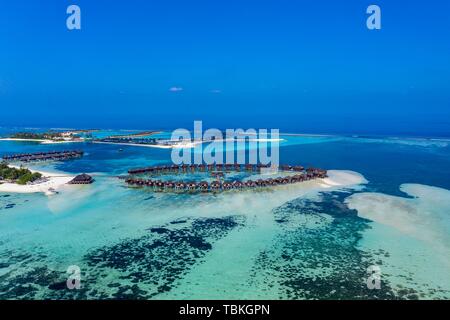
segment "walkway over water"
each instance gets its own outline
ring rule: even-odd
[[[66,160],[82,157],[85,151],[79,150],[66,150],[64,151],[52,151],[48,152],[28,153],[21,154],[5,155],[3,156],[3,160],[8,161],[16,161],[27,162],[38,161],[59,160],[57,161]]]
[[[215,165],[181,165],[161,166],[133,169],[128,171],[130,176],[125,180],[128,185],[142,187],[151,187],[154,191],[193,192],[218,192],[232,190],[240,190],[254,188],[260,188],[297,183],[327,177],[327,171],[322,169],[314,168],[310,168],[306,169],[301,166],[297,166],[283,165],[277,170],[285,175],[274,178],[240,181],[242,180],[226,181],[221,181],[226,173],[237,172],[245,172],[259,174],[265,169],[270,167],[262,165],[217,164]],[[184,181],[182,180],[168,181],[141,178],[135,176],[149,174],[156,177],[162,175],[192,174],[203,173],[208,173],[217,180],[210,183],[206,181]],[[292,173],[292,175],[286,175],[286,173]]]

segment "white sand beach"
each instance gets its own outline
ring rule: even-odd
[[[353,185],[362,184],[366,184],[369,182],[362,175],[358,173],[353,171],[343,170],[328,170],[327,173],[328,177],[324,179],[321,179],[321,186],[327,188],[338,186]]]
[[[0,141],[16,141],[21,142],[19,141],[28,142],[37,142],[42,143],[47,142],[52,142],[51,140],[43,139],[30,139],[12,138],[0,138]]]
[[[11,138],[0,138],[0,141],[8,141],[27,142],[36,142],[42,144],[53,144],[72,143],[76,143],[83,142],[85,141],[81,139],[79,140],[64,140],[58,141],[47,139],[31,139]]]
[[[349,208],[358,210],[358,215],[362,217],[393,228],[406,235],[420,240],[430,242],[436,247],[444,246],[450,253],[450,224],[446,223],[450,214],[450,190],[440,188],[431,186],[416,184],[402,184],[399,189],[413,198],[395,196],[379,193],[370,193],[370,192],[354,194],[346,200]]]
[[[314,189],[319,188],[323,188],[327,189],[331,188],[348,187],[367,184],[368,182],[363,175],[360,174],[360,173],[348,170],[328,170],[327,173],[328,177],[321,179],[315,179],[310,181],[289,185],[290,186],[309,186],[306,188]]]
[[[230,142],[228,141],[237,142],[247,142],[245,141],[252,142],[280,142],[285,140],[286,139],[278,138],[235,138],[225,138],[227,139],[215,140],[218,142]],[[205,142],[212,142],[210,141],[202,141]]]
[[[130,146],[143,147],[158,148],[163,149],[167,149],[188,148],[193,148],[197,145],[202,143],[205,141],[191,142],[183,142],[175,143],[170,145],[160,144],[143,144],[131,143],[111,142],[97,141],[93,141],[93,143],[101,144],[122,145]]]
[[[80,143],[85,141],[81,139],[79,140],[68,140],[56,141],[50,140],[41,142],[41,144],[57,144],[74,143]]]
[[[93,141],[93,143],[104,144],[121,145],[141,147],[145,147],[165,149],[174,149],[193,148],[198,145],[205,143],[214,143],[234,141],[235,142],[245,142],[245,139],[236,138],[238,139],[224,139],[208,141],[205,140],[188,142],[180,142],[166,145],[164,144],[143,144],[131,143],[111,142],[97,141]],[[249,142],[279,142],[285,139],[262,139],[258,138],[256,139],[248,139]]]
[[[170,149],[175,148],[175,146],[167,145],[145,144],[127,143],[121,143],[109,142],[97,141],[93,141],[93,143],[100,144],[120,145],[130,146],[143,147],[157,148],[166,149]],[[191,146],[185,146],[182,148],[191,148]]]
[[[21,185],[14,183],[5,182],[0,184],[0,192],[11,193],[37,193],[41,192],[47,194],[45,195],[50,195],[54,193],[50,189],[56,190],[66,184],[74,178],[74,176],[64,174],[56,173],[50,173],[48,172],[29,169],[32,173],[37,172],[41,173],[45,181],[40,183],[25,185]],[[14,166],[10,166],[13,167],[18,168],[20,167]]]

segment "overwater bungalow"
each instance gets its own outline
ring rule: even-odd
[[[154,187],[161,189],[164,187],[164,182],[160,180],[156,180],[158,181],[154,181],[153,184]]]
[[[7,155],[3,155],[3,160],[8,161],[19,161],[23,162],[42,161],[59,161],[72,159],[77,158],[83,156],[84,152],[80,150],[66,150],[64,151],[56,151],[44,152],[19,154]]]
[[[248,180],[244,182],[238,180],[231,182],[225,182],[221,183],[219,179],[225,176],[223,169],[227,172],[233,171],[239,171],[242,167],[238,164],[226,164],[206,165],[202,164],[198,165],[168,165],[133,169],[128,171],[130,175],[146,173],[161,174],[166,174],[177,173],[181,170],[185,175],[189,170],[191,173],[209,171],[211,176],[218,179],[210,184],[206,181],[195,182],[173,181],[150,180],[136,179],[130,176],[125,180],[127,184],[132,185],[153,187],[160,190],[169,191],[175,190],[180,191],[188,190],[191,191],[200,191],[204,192],[235,189],[237,190],[291,184],[319,178],[323,178],[327,176],[327,171],[322,169],[314,168],[309,168],[305,170],[303,166],[296,166],[284,165],[279,168],[283,171],[295,172],[295,174],[281,177],[254,180]],[[252,172],[269,166],[266,165],[252,165],[248,164],[244,166],[246,171]]]
[[[216,181],[215,181],[211,183],[211,189],[214,190],[218,190],[222,187],[221,186],[220,182]]]
[[[204,181],[203,181],[199,183],[199,186],[202,192],[207,192],[209,188],[209,186],[208,182]]]
[[[245,170],[248,171],[253,171],[253,166],[249,164],[248,164],[246,165],[245,166]]]
[[[233,187],[231,183],[227,182],[226,182],[222,184],[222,189],[227,190],[233,189],[231,188]]]
[[[170,190],[175,188],[175,183],[171,181],[168,181],[164,183],[164,187]]]
[[[246,184],[251,188],[257,187],[256,182],[252,180],[247,180]]]
[[[281,165],[280,168],[280,170],[284,171],[288,171],[289,170],[289,166],[287,165]]]
[[[194,182],[189,182],[187,185],[187,189],[191,191],[195,191],[197,188],[197,184]]]
[[[90,176],[86,174],[82,173],[84,174],[77,175],[75,178],[68,182],[70,184],[90,184],[94,182],[94,179]]]
[[[175,185],[175,189],[178,190],[184,190],[186,188],[186,184],[182,181],[178,182]]]
[[[241,189],[243,187],[243,183],[240,181],[236,180],[232,182],[232,185],[234,189]]]

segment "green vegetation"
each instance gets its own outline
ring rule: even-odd
[[[25,168],[18,168],[20,169],[9,167],[5,162],[1,162],[3,163],[0,163],[0,180],[6,180],[13,181],[19,184],[24,185],[28,183],[28,182],[32,182],[42,177],[43,176],[39,173],[33,173],[29,170]]]
[[[24,139],[43,140],[49,139],[52,140],[57,140],[62,138],[60,133],[56,132],[39,133],[25,132],[20,132],[12,135],[11,138],[20,139]]]

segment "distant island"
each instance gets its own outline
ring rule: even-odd
[[[111,138],[124,138],[122,139],[131,138],[143,137],[153,135],[160,133],[162,132],[160,131],[142,131],[144,132],[140,132],[131,134],[119,135],[113,135],[108,137]]]
[[[53,132],[42,133],[24,132],[17,132],[19,133],[15,133],[10,137],[13,139],[34,140],[47,140],[47,139],[51,140],[55,140],[62,139],[62,135],[61,133]]]
[[[10,137],[1,139],[1,140],[20,141],[30,141],[39,142],[43,144],[65,143],[76,142],[83,142],[87,139],[80,134],[88,134],[94,130],[75,130],[73,131],[67,131],[61,132],[53,131],[40,133],[32,132],[20,132],[12,134]]]

